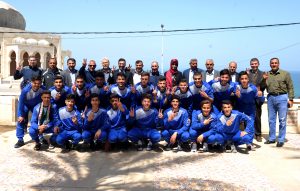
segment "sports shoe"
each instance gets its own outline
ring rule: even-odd
[[[19,148],[25,145],[24,141],[22,140],[18,140],[18,141],[14,146],[14,148]]]
[[[173,144],[169,143],[165,146],[165,150],[168,151],[170,151],[172,149],[172,145]]]
[[[143,144],[141,140],[139,140],[137,144],[137,151],[142,151],[143,149]]]
[[[41,150],[41,143],[36,143],[34,147],[34,150],[38,151]]]
[[[266,140],[268,141],[264,142],[264,144],[274,144],[276,142],[274,141]]]
[[[180,143],[179,142],[177,147],[173,149],[175,153],[176,152],[181,151],[183,150]]]
[[[197,150],[197,143],[193,142],[191,146],[191,152],[196,152]]]
[[[247,150],[250,151],[252,150],[252,145],[251,144],[247,144]]]
[[[235,145],[233,144],[229,147],[231,147],[231,152],[233,153],[237,153],[237,150]]]
[[[42,137],[39,139],[41,143],[45,145],[49,145],[48,141],[43,137]]]
[[[256,141],[258,142],[262,142],[262,138],[259,134],[257,137],[256,135]]]
[[[205,141],[203,144],[203,152],[208,152],[209,148],[208,150],[208,145]]]
[[[151,151],[153,149],[153,145],[151,141],[149,141],[146,148],[146,151]]]
[[[276,147],[283,147],[284,143],[285,142],[277,142]]]

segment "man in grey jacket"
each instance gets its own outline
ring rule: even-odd
[[[75,84],[75,80],[78,74],[78,70],[75,69],[76,64],[76,60],[74,58],[70,58],[67,60],[67,64],[68,68],[65,70],[61,72],[61,76],[63,77],[64,83],[67,86],[71,87]]]

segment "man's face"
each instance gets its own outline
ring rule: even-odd
[[[207,115],[208,117],[211,111],[211,104],[210,103],[208,104],[203,104],[201,108],[201,109],[203,116],[207,117]]]
[[[49,106],[50,105],[51,95],[49,94],[43,94],[41,97],[43,104],[43,106]]]
[[[187,82],[180,82],[179,85],[180,92],[185,93],[188,91],[188,87]]]
[[[212,71],[214,67],[214,63],[210,60],[207,60],[205,65],[207,70],[210,71]]]
[[[61,90],[63,86],[63,81],[60,79],[58,79],[54,81],[54,86],[55,86],[57,90]]]
[[[223,104],[222,107],[223,114],[226,116],[230,116],[232,111],[232,107],[231,104]]]
[[[41,86],[41,81],[40,80],[36,80],[31,82],[32,86],[32,89],[33,91],[37,91]]]
[[[96,85],[99,87],[103,87],[104,85],[105,79],[101,77],[96,77],[95,80]]]
[[[126,65],[126,62],[124,61],[119,61],[118,64],[118,66],[120,70],[124,70]]]
[[[96,67],[96,62],[91,60],[91,62],[90,60],[88,67],[89,65],[89,70],[91,71],[95,71]]]
[[[171,105],[173,109],[178,109],[179,107],[179,100],[175,99],[174,98],[171,102]]]
[[[151,105],[151,100],[147,98],[144,98],[142,101],[142,105],[144,110],[149,110]]]
[[[146,87],[149,82],[149,76],[142,76],[141,79],[141,85],[144,87]]]
[[[29,66],[36,67],[37,65],[37,61],[35,57],[30,57],[29,60]]]
[[[270,66],[272,70],[273,71],[277,71],[279,68],[279,60],[275,59],[272,59],[270,62]]]
[[[194,82],[194,83],[196,86],[197,87],[203,86],[202,85],[202,75],[195,75],[193,76]]]
[[[117,79],[117,83],[119,88],[121,89],[125,88],[125,77],[121,76],[118,76]]]
[[[249,81],[249,77],[247,75],[244,75],[240,76],[240,82],[243,88],[244,86],[244,88],[248,87]]]
[[[140,62],[136,64],[136,71],[140,72],[141,70],[142,72],[143,67],[143,63],[141,62]]]
[[[229,75],[227,74],[222,75],[220,76],[221,84],[222,85],[226,85],[229,81]]]
[[[73,110],[74,104],[75,104],[75,100],[73,99],[66,99],[65,102],[67,109],[68,110]]]
[[[105,59],[103,60],[102,61],[102,65],[103,69],[105,69],[109,68],[109,61]]]
[[[193,70],[197,69],[197,61],[191,61],[190,66],[191,69]]]
[[[55,59],[50,59],[49,62],[49,68],[52,69],[56,69],[57,67],[57,63]]]
[[[258,61],[252,61],[251,63],[250,61],[250,66],[253,71],[257,71],[259,66],[259,65]]]
[[[157,86],[158,86],[160,91],[165,91],[166,89],[166,81],[159,81]]]
[[[112,107],[115,111],[118,107],[118,98],[111,98],[110,102],[112,106]]]
[[[152,63],[151,66],[152,72],[157,72],[159,67],[157,63]]]
[[[84,88],[84,80],[80,78],[79,78],[77,79],[76,80],[76,84],[79,90],[80,89]]]
[[[67,64],[67,65],[69,69],[70,70],[74,70],[74,69],[76,65],[76,63],[74,61],[70,60],[69,60]]]
[[[92,107],[97,107],[95,108],[99,107],[100,101],[98,97],[94,97],[91,99],[91,103]]]
[[[235,63],[230,63],[229,65],[229,69],[230,73],[235,73],[237,68],[237,64]]]

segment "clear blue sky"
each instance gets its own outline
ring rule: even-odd
[[[249,1],[204,1],[155,0],[148,1],[134,0],[106,0],[50,0],[46,1],[36,0],[5,0],[22,13],[26,20],[26,30],[31,31],[74,32],[96,31],[100,32],[105,31],[161,30],[160,25],[165,24],[165,30],[237,26],[300,22],[300,1],[295,0],[279,1],[268,0],[264,1],[255,0]],[[300,51],[300,25],[282,27],[205,33],[201,32],[167,36],[164,37],[164,70],[168,69],[170,59],[178,58],[181,71],[188,67],[189,58],[197,58],[200,67],[204,68],[204,63],[207,58],[214,58],[217,70],[227,67],[229,61],[234,60],[238,62],[238,71],[243,70],[249,66],[249,60],[253,57],[258,57],[261,62],[261,70],[269,70],[269,58],[274,57],[279,57],[281,61],[281,68],[291,71],[300,70],[299,55]],[[161,35],[146,37],[114,38],[125,36],[123,35],[62,35],[62,49],[70,50],[80,66],[82,58],[96,59],[99,68],[101,58],[107,56],[110,60],[112,65],[116,65],[118,58],[124,57],[128,63],[134,64],[135,60],[140,59],[144,61],[145,69],[149,68],[151,61],[156,60],[161,64]]]

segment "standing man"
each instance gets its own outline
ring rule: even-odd
[[[155,86],[157,86],[157,84],[160,78],[164,76],[160,75],[159,70],[159,66],[157,61],[153,61],[151,64],[150,80],[151,83]]]
[[[112,71],[113,70],[109,67],[110,63],[109,59],[105,57],[106,58],[103,58],[101,62],[102,64],[102,69],[99,70],[99,71],[104,73],[105,78],[105,82],[110,85],[114,83],[113,75]]]
[[[193,58],[192,60],[191,58],[189,65],[190,63],[190,68],[183,71],[183,79],[184,77],[187,81],[189,85],[190,82],[193,82],[193,78],[194,72],[203,72],[203,70],[198,68],[197,67],[197,59]]]
[[[66,86],[71,87],[73,86],[71,85],[75,85],[76,78],[78,74],[78,72],[75,68],[76,64],[76,60],[74,58],[70,58],[67,60],[67,64],[68,68],[65,70],[61,72],[61,76],[63,77],[64,83]]]
[[[81,67],[79,71],[79,75],[83,76],[85,80],[85,82],[89,84],[90,83],[94,83],[95,81],[96,70],[95,70],[97,65],[96,64],[95,60],[90,60],[88,66],[88,70],[85,69],[87,64],[87,59],[83,59],[82,67]]]
[[[54,81],[55,77],[56,76],[61,74],[62,70],[57,68],[57,62],[56,58],[50,58],[49,62],[48,63],[48,67],[45,71],[44,70],[42,75],[43,79],[43,84],[46,88],[47,89],[48,89],[53,86]]]
[[[205,64],[206,68],[206,71],[204,71],[202,77],[203,77],[203,81],[208,82],[209,82],[215,79],[216,77],[217,79],[220,75],[219,71],[215,70],[214,67],[214,63],[213,59],[207,59]]]
[[[231,61],[230,63],[229,61],[229,65],[228,67],[230,74],[232,83],[233,82],[239,82],[239,74],[236,72],[237,68],[237,63],[235,61]]]
[[[130,63],[128,67],[126,67],[126,60],[124,58],[120,58],[118,61],[118,65],[119,69],[115,70],[114,69],[113,75],[115,83],[116,82],[118,77],[118,73],[120,72],[124,74],[125,75],[125,79],[126,85],[133,85],[133,75],[130,71],[131,65],[130,67]]]
[[[33,76],[34,77],[41,77],[42,75],[42,69],[38,67],[36,58],[34,57],[36,56],[30,56],[29,59],[29,66],[26,66],[23,68],[20,66],[17,67],[15,72],[14,75],[14,80],[15,80],[19,79],[23,77],[23,80],[20,85],[21,89],[22,89],[28,84],[29,84]]]
[[[259,70],[259,60],[256,58],[252,58],[250,61],[250,65],[251,69],[248,72],[249,78],[249,82],[255,85],[258,90],[259,91],[263,92],[265,90],[262,88],[263,72],[264,71]],[[255,104],[256,108],[255,116],[255,120],[254,124],[255,128],[255,137],[258,142],[260,142],[262,141],[261,132],[261,122],[262,108],[263,102],[256,100]]]
[[[144,72],[143,67],[144,66],[142,60],[137,60],[135,64],[136,66],[136,68],[133,72],[133,84],[135,85],[140,82],[141,82],[141,74]]]
[[[276,119],[278,113],[279,121],[279,133],[276,147],[282,147],[284,144],[286,132],[286,122],[288,107],[293,107],[294,90],[293,83],[289,72],[279,69],[280,63],[278,58],[270,58],[270,65],[271,69],[264,77],[263,84],[266,88],[268,93],[267,100],[268,107],[269,129],[269,137],[265,144],[270,144],[275,143],[276,137]]]

